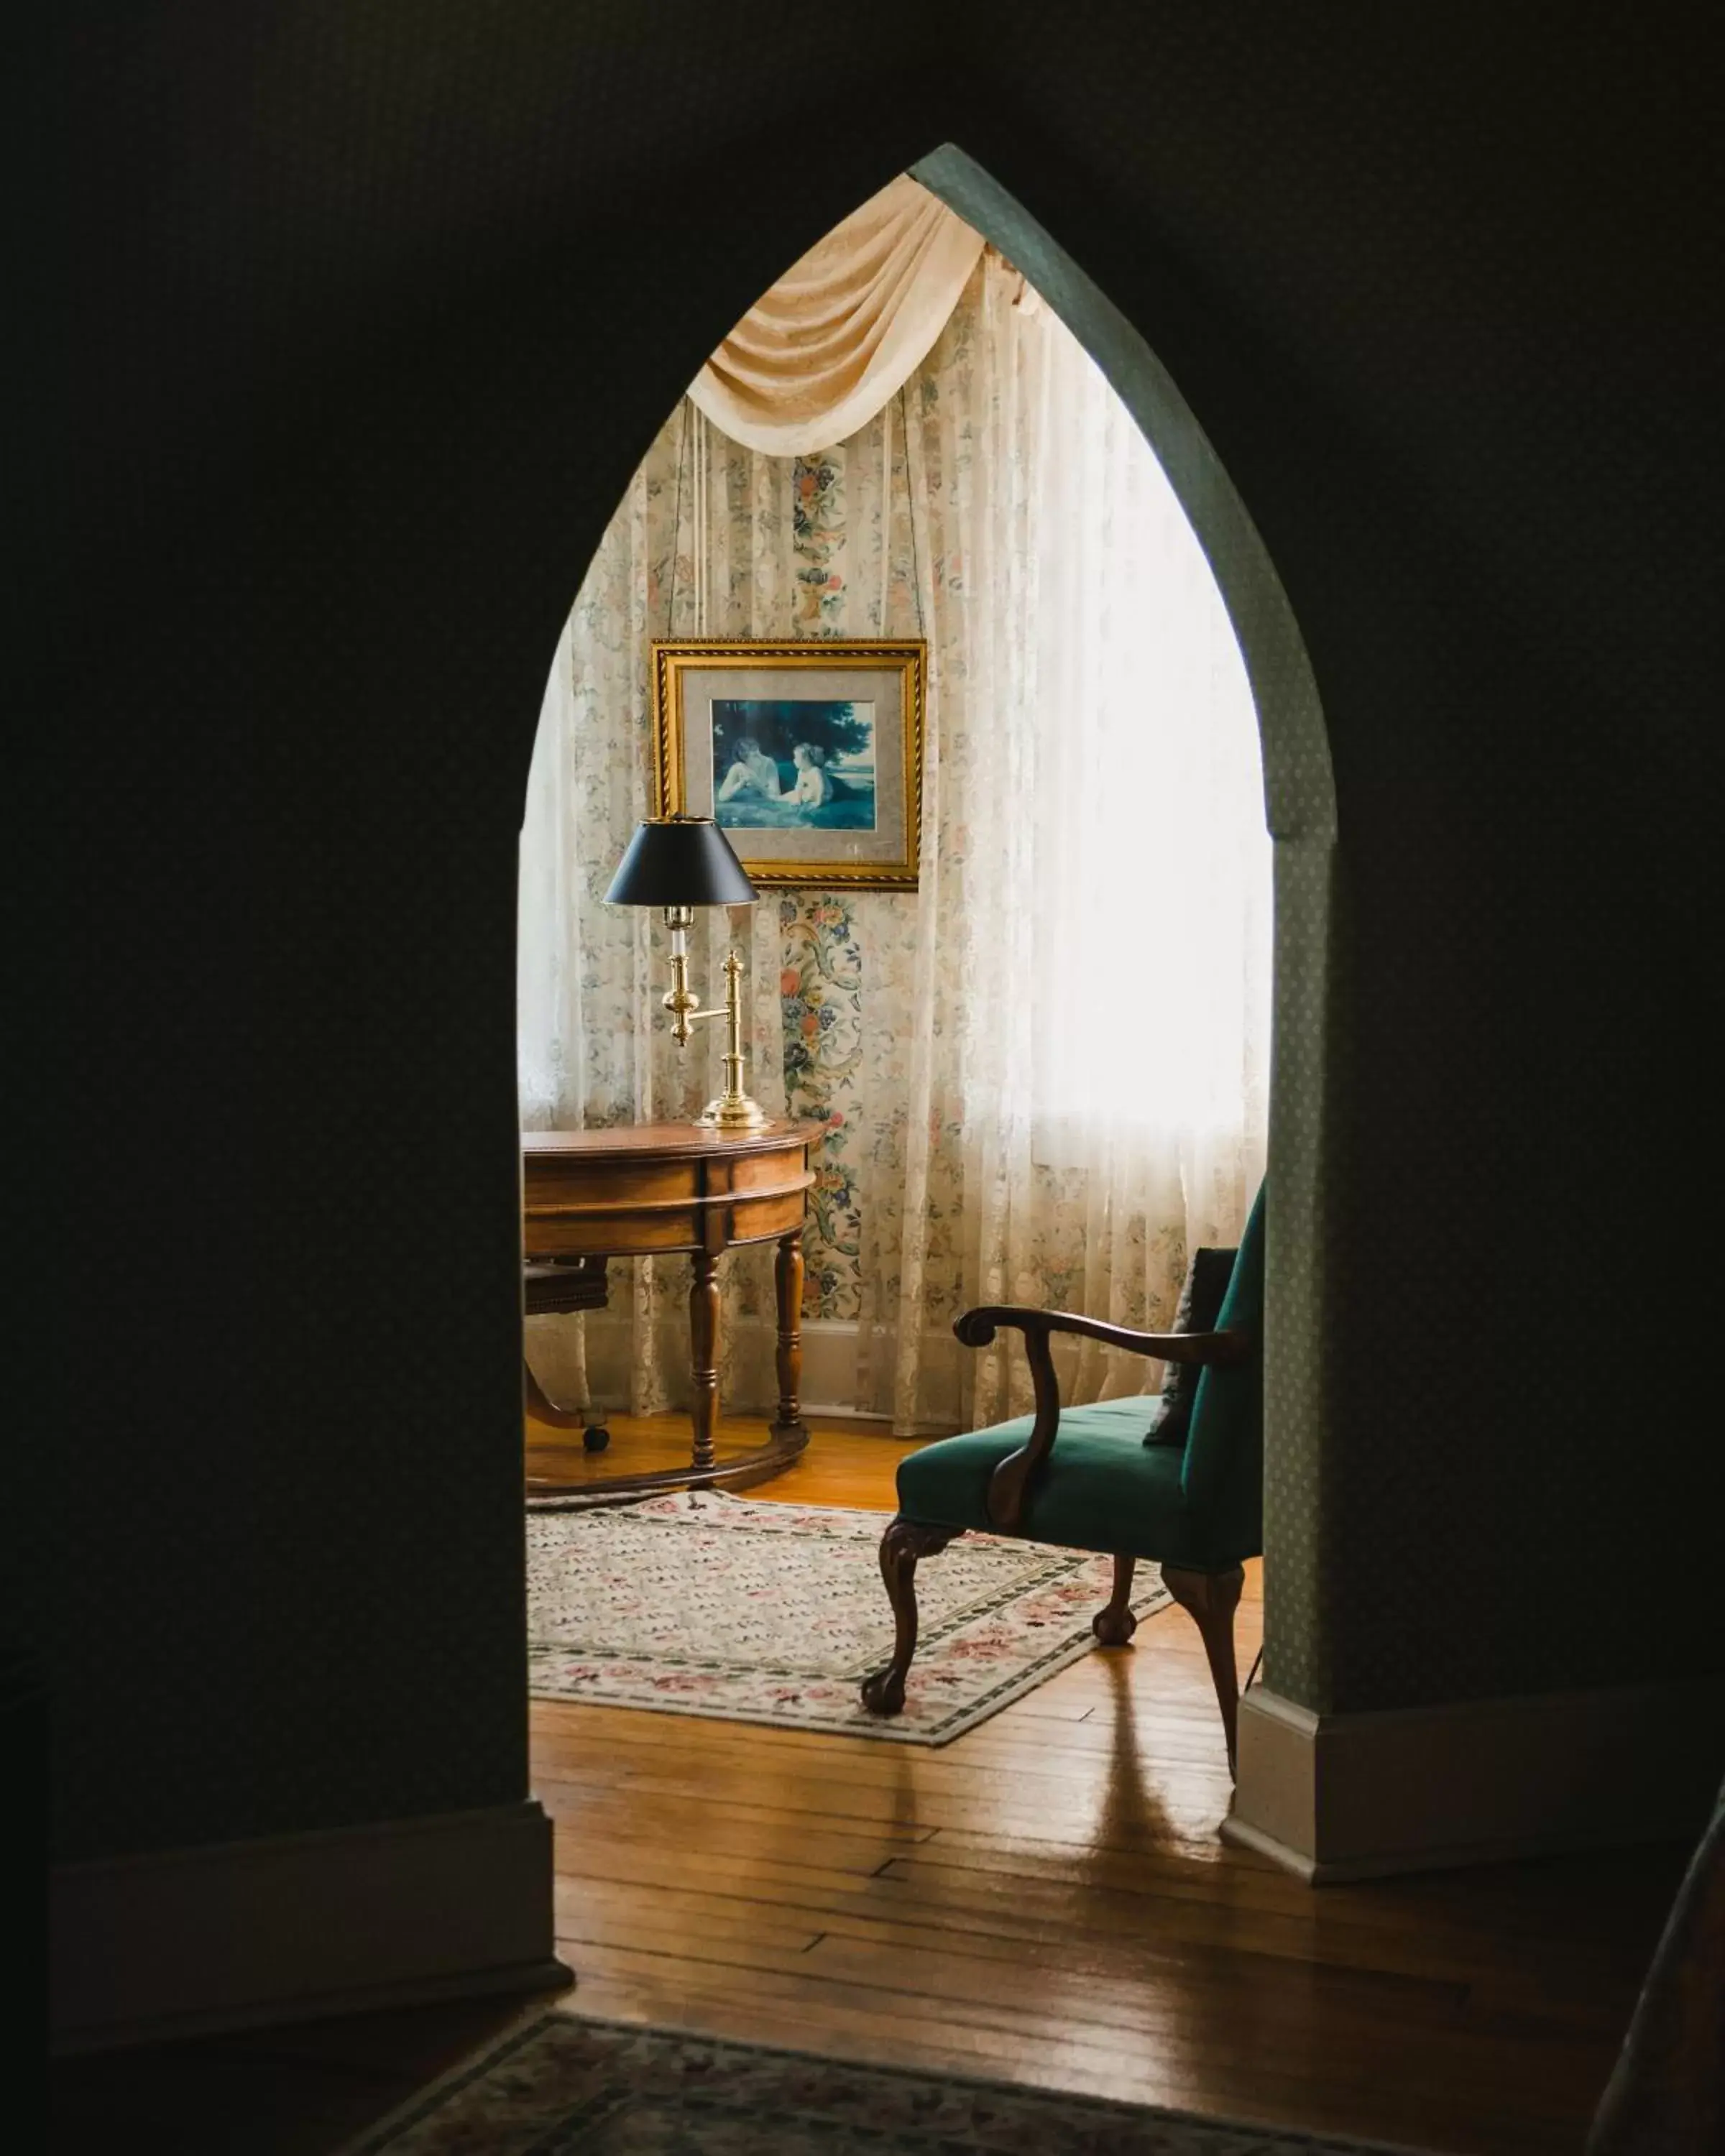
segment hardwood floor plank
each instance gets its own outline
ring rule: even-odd
[[[1216,1835],[1231,1795],[1207,1666],[1194,1626],[1172,1610],[1146,1621],[1131,1651],[1089,1654],[970,1733],[940,1748],[558,1701],[529,1703],[533,1784],[554,1822],[556,1933],[579,1985],[557,2009],[887,2065],[973,2074],[1473,2156],[1575,2156],[1686,1855],[1678,1849],[1620,1852],[1316,1891]],[[500,2025],[491,2004],[430,2009],[65,2063],[61,2156],[170,2144],[179,2156],[228,2156],[234,2119],[248,2120],[247,2156],[324,2156]],[[803,1459],[750,1498],[891,1513],[895,1465],[911,1446],[851,1424],[819,1425]],[[616,1418],[611,1450],[595,1464],[529,1431],[535,1469],[605,1473],[686,1457],[686,1423]],[[1250,1567],[1236,1627],[1243,1668],[1262,1639],[1261,1566]],[[738,1417],[721,1424],[720,1451],[757,1443],[758,1426]]]
[[[1532,2013],[1537,2020],[1561,1995],[1569,2022],[1592,2030],[1617,2028],[1635,1978],[1617,1956],[1574,1948],[1562,1973],[1529,1980],[1507,1971],[1481,1985],[1476,1948],[1465,1943],[1427,1940],[1402,1927],[1317,1923],[1303,1911],[1281,1914],[1151,1892],[1108,1897],[1099,1910],[1069,1892],[1001,1900],[920,1892],[896,1906],[879,1887],[859,1884],[852,1892],[809,1894],[776,1881],[752,1897],[817,1931],[922,1953],[960,1943],[966,1953],[1017,1963],[1029,1942],[1063,1966],[1106,1976],[1130,1975],[1152,1957],[1212,1954],[1307,1964],[1348,1973],[1372,1986],[1407,1981],[1443,1987],[1485,2026]],[[633,1907],[655,1922],[665,1907],[680,1907],[691,1921],[748,1921],[752,1897],[723,1889],[752,1883],[716,1871],[712,1894],[684,1884],[583,1876],[566,1906]]]
[[[805,1824],[791,1843],[799,1864],[867,1877],[878,1873],[906,1845],[903,1839],[883,1833],[810,1830]],[[785,1830],[724,1817],[717,1808],[703,1808],[700,1839],[701,1861],[711,1865],[728,1858],[748,1858],[785,1845]],[[658,1838],[643,1829],[641,1820],[624,1810],[608,1814],[600,1808],[582,1810],[576,1821],[581,1835],[651,1845]]]
[[[1376,2133],[1465,2156],[1574,2156],[1574,2132],[1505,2061],[1502,2079],[1457,2081],[1449,2061],[1429,2058],[1426,2071],[1409,2075],[1407,2061],[1378,2046],[1349,2056],[1350,2071],[1314,2092],[1296,2063],[1267,2061],[1259,2031],[1244,2014],[1235,2018],[1215,2046],[1063,2018],[1045,2008],[1019,2010],[969,1999],[908,2002],[879,1987],[824,1979],[806,1968],[790,1973],[595,1948],[585,1989],[567,2009],[726,2033],[891,2065],[955,2066],[1003,2077],[1265,2123],[1285,2122],[1291,2107],[1304,2110],[1303,2123],[1322,2130]]]
[[[578,1949],[588,2008],[865,2056],[974,2070],[1493,2156],[1573,2149],[1607,2070],[1677,1867],[1670,1851],[1317,1892],[1215,1836],[1230,1797],[1207,1666],[1194,1628],[1173,1610],[1146,1622],[1131,1653],[1088,1656],[977,1730],[935,1751],[823,1734],[546,1702],[534,1705],[535,1762],[558,1820],[559,1928],[597,1935]],[[855,1433],[812,1445],[797,1475],[751,1495],[888,1509],[895,1448]],[[1261,1641],[1261,1567],[1251,1567],[1238,1622],[1243,1667]]]
[[[716,1797],[691,1783],[668,1796],[642,1793],[638,1786],[542,1784],[537,1793],[548,1812],[576,1830],[627,1830],[639,1825],[649,1839],[686,1825],[688,1804],[692,1796],[701,1798],[704,1825],[716,1821],[753,1827],[773,1837],[805,1833],[817,1819],[840,1834],[869,1834],[902,1848],[916,1847],[932,1839],[938,1830],[916,1822],[887,1819],[851,1821],[848,1817],[782,1805]]]
[[[692,1912],[683,1906],[644,1913],[638,1900],[608,1903],[603,1897],[583,1897],[569,1907],[567,1914],[560,1904],[555,1933],[560,1954],[572,1948],[614,1946],[683,1958],[724,1962],[730,1958],[725,1948],[734,1946],[790,1957],[806,1954],[824,1936],[798,1922],[782,1923],[762,1922],[758,1912],[742,1904],[744,1913],[732,1917]]]
[[[752,1776],[742,1768],[702,1773],[696,1762],[684,1774],[654,1773],[628,1768],[578,1782],[546,1781],[562,1815],[574,1819],[583,1804],[621,1799],[640,1806],[745,1802],[751,1794],[769,1790],[775,1808],[814,1820],[872,1822],[877,1828],[901,1830],[907,1838],[947,1840],[954,1851],[968,1847],[988,1868],[995,1868],[988,1850],[1058,1852],[1064,1848],[1087,1864],[1093,1852],[1112,1851],[1142,1855],[1178,1851],[1187,1861],[1211,1867],[1221,1863],[1230,1876],[1274,1871],[1266,1861],[1240,1851],[1224,1855],[1214,1832],[1224,1807],[1195,1801],[1172,1815],[1165,1807],[1136,1814],[1094,1801],[1063,1803],[1033,1798],[980,1804],[973,1794],[935,1785],[910,1790],[849,1780],[774,1775],[766,1765]]]

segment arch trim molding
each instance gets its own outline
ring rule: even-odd
[[[1321,1494],[1329,1200],[1326,1135],[1333,1124],[1339,1075],[1329,1054],[1337,984],[1333,952],[1337,804],[1328,737],[1311,663],[1283,586],[1246,506],[1186,399],[1138,328],[1006,189],[957,145],[947,143],[913,166],[911,174],[1008,256],[1079,339],[1143,431],[1188,514],[1218,582],[1244,656],[1259,719],[1268,827],[1274,843],[1273,1002],[1268,1147],[1273,1193],[1266,1235],[1266,1685],[1298,1705],[1317,1707],[1325,1527]]]

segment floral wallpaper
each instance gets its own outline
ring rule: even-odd
[[[845,454],[841,449],[796,459],[793,495],[793,528],[797,593],[793,629],[798,633],[842,633],[845,597],[843,575],[838,563],[845,548]]]
[[[669,420],[645,457],[578,594],[547,698],[547,767],[536,775],[530,814],[541,816],[540,844],[524,835],[524,859],[578,860],[573,890],[545,888],[536,908],[523,894],[524,951],[531,914],[559,925],[551,945],[525,956],[521,988],[524,1120],[599,1125],[693,1112],[718,1085],[701,1059],[716,1047],[711,1028],[680,1060],[662,1031],[639,1024],[663,963],[651,920],[602,905],[611,869],[646,804],[650,696],[646,652],[655,635],[810,636],[921,634],[913,578],[902,426],[887,414],[848,443],[805,458],[768,459],[729,442],[686,402]],[[896,1172],[876,1139],[895,1124],[870,1112],[886,1072],[871,1047],[901,1031],[906,983],[870,968],[896,914],[915,913],[913,897],[807,889],[769,898],[747,916],[752,1038],[748,1085],[759,1098],[827,1127],[805,1234],[805,1317],[854,1322],[860,1314],[864,1216],[876,1177]],[[661,1260],[635,1267],[644,1325],[673,1318],[684,1288],[680,1263]],[[727,1315],[760,1316],[772,1309],[768,1270],[742,1253],[726,1271]],[[691,972],[704,994],[726,932],[700,918],[691,936]]]
[[[860,1313],[860,1204],[858,1170],[853,1151],[858,1124],[857,1081],[863,1065],[862,956],[853,916],[855,897],[819,893],[785,893],[778,907],[785,960],[781,976],[785,1086],[789,1112],[827,1124],[805,1234],[805,1314],[854,1320]]]

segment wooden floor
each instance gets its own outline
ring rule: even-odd
[[[1230,1791],[1214,1700],[1194,1630],[1174,1609],[1145,1622],[1132,1650],[1093,1655],[941,1750],[562,1702],[532,1703],[534,1789],[557,1822],[559,1950],[579,1978],[559,2009],[886,2062],[964,2071],[1274,2123],[1355,2133],[1466,2156],[1577,2152],[1684,1860],[1681,1850],[1612,1855],[1316,1892],[1215,1838]],[[321,2156],[501,2023],[508,2008],[408,2013],[74,2063],[61,2070],[58,2148],[82,2154],[172,2117],[182,2155]],[[820,1428],[803,1461],[752,1496],[891,1509],[892,1468],[906,1447],[854,1425]],[[611,1452],[590,1462],[557,1434],[530,1429],[531,1472],[562,1477],[675,1462],[686,1441],[675,1423],[617,1423]],[[1239,1618],[1243,1667],[1256,1650],[1262,1615],[1255,1566]],[[757,1434],[727,1424],[720,1448],[746,1449]],[[254,2091],[248,2129],[231,2137],[244,2089]]]

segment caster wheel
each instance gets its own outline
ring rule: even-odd
[[[583,1450],[589,1455],[603,1454],[608,1448],[610,1441],[610,1433],[603,1425],[587,1426],[583,1434]]]

